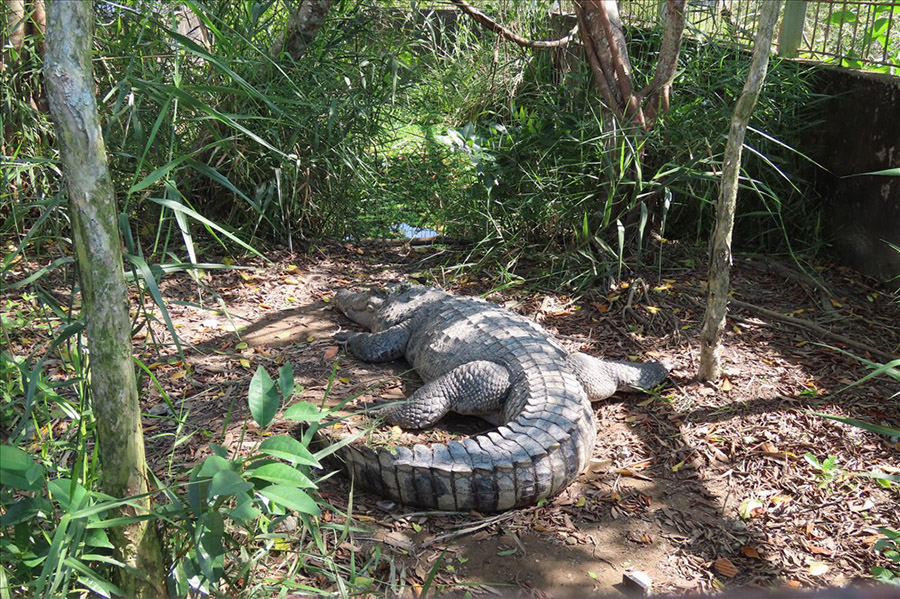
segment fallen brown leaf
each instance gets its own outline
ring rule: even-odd
[[[739,570],[728,558],[722,557],[716,559],[713,565],[714,570],[719,574],[728,578],[732,578],[738,574]]]

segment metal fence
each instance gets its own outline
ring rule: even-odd
[[[900,74],[900,0],[786,0],[781,21],[778,51],[780,55],[833,63],[842,66]],[[761,3],[771,0],[688,0],[687,35],[730,41],[749,46],[753,42]],[[619,0],[622,20],[630,26],[654,27],[662,18],[665,4],[664,0]]]
[[[851,67],[900,75],[900,0],[784,0],[776,49],[781,56],[796,57]],[[770,0],[687,0],[686,35],[751,46],[755,35],[761,4]],[[620,14],[625,25],[648,28],[657,26],[664,17],[666,0],[618,0]],[[492,14],[528,5],[536,0],[469,0],[472,4]],[[387,3],[393,6],[453,10],[455,6],[447,0],[393,0]],[[554,12],[569,14],[573,13],[573,0],[555,0],[552,4]]]

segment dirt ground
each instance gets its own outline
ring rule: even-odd
[[[814,281],[789,264],[761,258],[737,258],[733,273],[734,299],[725,335],[725,378],[713,385],[696,382],[705,271],[702,262],[686,257],[663,268],[628,274],[626,283],[594,289],[576,296],[513,287],[487,297],[539,321],[571,348],[611,359],[667,359],[676,366],[658,395],[621,394],[595,405],[600,430],[591,465],[563,494],[539,506],[496,514],[448,514],[409,509],[356,489],[351,497],[355,524],[364,530],[335,550],[338,560],[379,551],[393,558],[394,570],[384,558],[369,575],[415,592],[425,585],[448,594],[562,596],[626,592],[625,576],[643,572],[655,593],[695,593],[750,586],[812,588],[847,584],[868,578],[870,566],[889,564],[872,549],[882,527],[900,528],[897,485],[885,489],[863,473],[900,474],[900,441],[814,415],[814,410],[900,428],[900,383],[880,376],[833,395],[872,371],[836,347],[880,363],[900,353],[900,303],[853,271],[832,267],[819,270]],[[260,431],[245,426],[247,386],[260,363],[273,374],[279,365],[290,360],[303,390],[295,399],[318,403],[356,397],[351,406],[382,398],[397,400],[418,384],[404,363],[372,366],[339,353],[330,335],[355,326],[331,308],[329,300],[341,286],[423,277],[459,294],[489,292],[490,282],[452,276],[439,265],[446,257],[433,248],[334,246],[310,256],[270,255],[271,263],[204,277],[221,302],[185,277],[168,279],[162,288],[188,356],[189,368],[174,360],[153,360],[149,335],[144,357],[171,397],[190,410],[189,430],[210,431],[185,441],[176,451],[176,462],[187,469],[208,454],[208,442],[252,447]],[[162,475],[171,453],[170,420],[147,416],[148,457]],[[322,497],[341,511],[349,509],[350,482],[341,475],[322,483]],[[151,414],[165,414],[158,391],[149,388],[144,409]],[[816,469],[803,455],[837,459],[832,467]],[[286,421],[272,428],[278,433],[291,429]],[[166,337],[161,322],[155,334]]]

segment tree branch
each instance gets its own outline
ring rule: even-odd
[[[610,85],[599,56],[594,45],[590,29],[591,24],[587,21],[587,17],[580,3],[576,1],[575,6],[579,27],[579,33],[582,39],[586,55],[593,74],[593,79],[601,96],[609,107],[618,117],[622,116],[620,99],[617,95],[618,89]]]
[[[652,121],[658,113],[665,113],[669,107],[669,92],[676,73],[679,53],[684,33],[686,0],[667,0],[666,9],[665,26],[655,75],[651,82],[638,93],[638,101],[646,98],[645,111],[647,118]]]
[[[631,73],[632,69],[617,7],[616,0],[602,0],[593,2],[595,14],[599,20],[606,39],[610,62],[615,71],[616,78],[623,101],[623,111],[626,118],[633,120],[641,126],[645,127],[644,115],[637,98],[635,97]]]
[[[464,0],[449,0],[455,5],[483,26],[504,38],[509,40],[522,47],[535,48],[553,48],[565,45],[572,40],[578,31],[577,25],[565,36],[556,40],[542,40],[538,41],[530,40],[519,35],[498,23],[482,12]]]

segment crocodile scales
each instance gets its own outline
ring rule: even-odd
[[[372,331],[338,334],[354,356],[370,363],[406,358],[426,383],[405,401],[378,410],[390,422],[405,428],[424,428],[434,423],[449,411],[477,415],[498,426],[493,430],[458,441],[389,449],[349,445],[340,450],[344,468],[360,485],[400,503],[444,510],[498,511],[533,504],[564,489],[587,465],[596,437],[596,419],[589,400],[605,399],[620,389],[655,387],[667,377],[667,368],[660,362],[633,363],[600,360],[582,353],[568,353],[552,336],[533,321],[480,299],[453,295],[436,289],[416,286],[389,292],[339,290],[333,304],[351,319]]]

